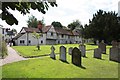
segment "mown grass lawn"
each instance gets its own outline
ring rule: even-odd
[[[99,59],[93,58],[93,50],[87,52],[87,58],[82,58],[82,66],[86,68],[85,69],[76,66],[71,63],[71,56],[67,54],[67,59],[68,63],[62,62],[59,59],[59,55],[57,55],[57,59],[55,60],[51,59],[49,56],[40,58],[35,58],[24,61],[21,61],[9,64],[4,65],[2,68],[3,69],[2,74],[3,78],[118,78],[118,64],[117,62],[109,61],[109,49],[107,49],[107,54],[102,54],[102,59]]]
[[[13,46],[14,49],[19,52],[21,56],[27,57],[31,57],[34,56],[32,57],[37,56],[46,55],[51,53],[51,48],[50,50],[51,46],[52,45],[41,45],[40,48],[42,50],[37,50],[36,46]],[[63,44],[64,47],[65,46],[67,48],[67,52],[68,52],[68,48],[71,47],[79,47],[79,44]],[[89,50],[97,48],[97,46],[95,45],[86,45],[86,50]],[[55,53],[59,53],[59,50],[60,46],[62,46],[62,45],[55,45],[54,44],[55,50],[56,48]],[[108,48],[110,47],[109,45]]]

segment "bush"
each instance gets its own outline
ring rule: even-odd
[[[4,58],[8,55],[7,52],[7,46],[4,40],[2,43],[2,56],[1,54],[2,58]]]

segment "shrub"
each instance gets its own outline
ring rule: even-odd
[[[2,58],[4,58],[8,55],[7,52],[7,46],[4,40],[2,43],[2,56],[1,54]]]

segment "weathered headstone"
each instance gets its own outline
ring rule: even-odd
[[[118,42],[118,46],[120,49],[120,42]]]
[[[79,45],[79,50],[81,51],[81,55],[82,57],[86,57],[86,46],[84,45]]]
[[[120,62],[120,48],[116,47],[112,47],[111,49],[110,47],[110,52],[109,59],[112,61]]]
[[[54,52],[55,51],[55,47],[53,46],[51,46],[51,52],[50,56],[52,59],[56,59],[56,56]]]
[[[111,42],[112,46],[113,47],[118,47],[118,42],[114,40]]]
[[[102,53],[100,48],[96,48],[95,50],[94,48],[94,56],[92,57],[96,58],[101,59]]]
[[[60,49],[60,60],[62,61],[66,61],[66,48],[63,46],[61,46]]]
[[[103,41],[99,43],[98,48],[100,48],[103,54],[106,54],[106,43],[105,45],[104,41]]]
[[[72,52],[73,48],[71,46],[68,50],[69,55],[72,55]]]
[[[76,47],[72,50],[72,63],[77,66],[81,66],[81,54],[80,50]]]
[[[99,41],[97,39],[96,44],[99,45]]]

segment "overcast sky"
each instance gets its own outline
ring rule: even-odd
[[[7,27],[8,29],[8,27],[12,29],[13,28],[17,29],[18,33],[20,31],[22,27],[27,27],[27,23],[26,21],[28,20],[28,16],[33,15],[39,20],[41,20],[43,16],[44,17],[45,23],[46,25],[50,25],[53,21],[58,21],[62,23],[62,25],[66,26],[74,20],[79,19],[79,20],[82,24],[83,25],[87,23],[87,24],[89,23],[89,19],[92,19],[94,13],[95,13],[100,9],[107,11],[116,11],[117,14],[118,10],[118,1],[120,1],[120,0],[56,0],[56,1],[58,5],[58,7],[50,7],[48,11],[44,14],[41,13],[36,10],[30,10],[30,14],[24,15],[24,16],[17,11],[12,11],[10,10],[11,13],[16,17],[19,22],[18,25],[16,25],[10,26],[5,23],[5,21],[2,21],[0,18],[0,24],[4,26],[5,28]]]

